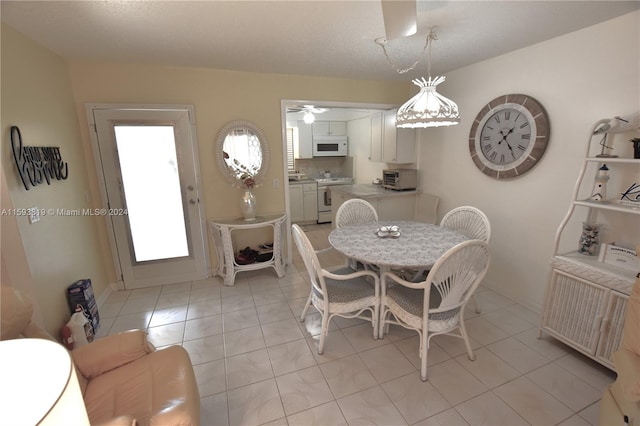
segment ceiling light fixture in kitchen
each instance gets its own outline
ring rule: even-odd
[[[309,111],[308,111],[304,113],[303,118],[304,122],[307,124],[311,124],[315,121],[315,117],[313,113]]]
[[[287,113],[302,113],[302,118],[306,124],[310,124],[314,123],[315,119],[315,114],[321,114],[326,112],[329,110],[326,108],[319,108],[309,104],[298,106],[291,106],[287,107]]]

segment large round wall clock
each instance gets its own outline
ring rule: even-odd
[[[549,119],[542,105],[532,97],[522,94],[509,94],[495,98],[484,107],[477,115],[472,125],[469,136],[469,147],[471,156],[475,165],[485,174],[496,179],[507,179],[522,175],[531,169],[541,158],[545,151],[549,141],[550,129]]]

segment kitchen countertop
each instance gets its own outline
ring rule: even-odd
[[[289,179],[289,184],[297,184],[312,183],[316,183],[316,180],[314,179],[309,178],[305,178],[303,179]]]
[[[336,192],[340,192],[350,196],[361,198],[375,198],[399,196],[414,195],[419,194],[421,191],[415,190],[397,191],[383,188],[381,185],[365,184],[357,184],[353,185],[340,185],[331,187],[331,191]]]

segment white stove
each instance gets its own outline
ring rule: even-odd
[[[353,183],[353,178],[343,177],[334,177],[332,178],[322,178],[316,179],[318,186],[318,223],[330,223],[332,219],[331,206],[331,192],[330,187],[336,185],[349,185]]]

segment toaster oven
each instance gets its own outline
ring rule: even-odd
[[[398,190],[415,190],[417,187],[417,169],[385,169],[383,172],[383,187],[387,189]]]

